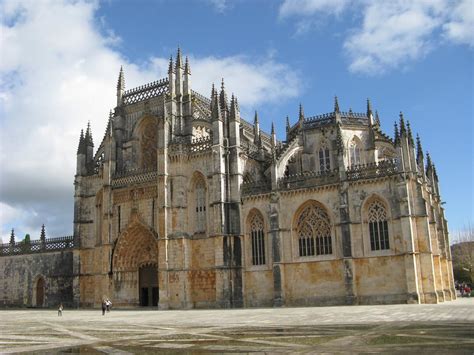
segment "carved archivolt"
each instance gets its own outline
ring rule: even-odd
[[[140,266],[146,264],[156,264],[158,261],[158,245],[154,235],[139,219],[137,215],[132,215],[132,219],[128,226],[120,236],[114,249],[113,258],[113,271],[137,271]]]

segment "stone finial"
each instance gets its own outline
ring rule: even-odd
[[[125,82],[123,69],[122,65],[120,68],[118,80],[117,85],[117,90],[120,91],[124,91],[125,89]]]
[[[230,110],[230,119],[233,120],[240,121],[240,112],[239,110],[237,98],[236,98],[233,93],[231,97]]]
[[[369,119],[372,114],[372,110],[371,103],[369,98],[367,98],[367,117],[369,117]]]
[[[407,121],[407,135],[409,144],[410,144],[413,148],[415,144],[414,143],[412,132],[411,130],[410,123],[411,122]]]
[[[271,129],[271,135],[274,135],[275,134],[275,130],[274,123],[272,120]]]
[[[219,102],[217,93],[214,88],[214,84],[212,89],[213,95],[211,99],[211,115],[212,121],[221,120],[221,110]]]
[[[380,126],[381,125],[379,115],[377,109],[375,112],[375,121],[377,126]]]
[[[437,182],[439,181],[437,173],[435,164],[434,163],[432,164],[433,170],[433,175],[435,179]]]
[[[185,63],[184,74],[191,75],[191,72],[189,62],[188,56],[186,56],[185,61]]]
[[[15,235],[14,230],[12,227],[10,238],[10,244],[12,244],[12,246],[15,242]]]
[[[170,74],[174,73],[173,64],[173,58],[171,55],[169,61],[168,74]]]
[[[395,121],[394,126],[394,140],[395,146],[398,146],[400,143],[400,137],[397,123]]]
[[[84,139],[86,147],[87,146],[94,146],[93,142],[92,133],[90,125],[90,121],[88,121],[88,123],[85,136]]]
[[[404,118],[403,114],[400,110],[399,118],[400,116],[400,135],[404,135],[406,134],[406,130]]]
[[[429,152],[426,152],[426,162],[427,160],[426,167],[426,173],[429,177],[430,175],[430,173],[432,169],[432,163],[431,158]]]
[[[420,165],[424,158],[421,142],[421,140],[418,134],[417,133],[416,140],[417,154],[417,158],[416,158],[418,165],[419,163]]]
[[[84,152],[85,144],[84,133],[82,128],[81,130],[80,137],[78,147],[77,154],[83,154]]]
[[[305,116],[304,113],[303,105],[300,102],[299,107],[299,121],[303,121]]]
[[[42,224],[40,238],[41,242],[45,242],[46,238],[45,230],[45,226],[46,225]]]
[[[254,123],[255,125],[259,124],[258,112],[255,110],[254,119]]]
[[[286,130],[287,134],[289,132],[291,128],[288,114],[286,117]]]
[[[222,112],[223,111],[228,111],[227,95],[225,89],[224,79],[222,77],[221,86],[221,92],[220,90],[219,100]]]
[[[336,96],[335,95],[334,104],[334,112],[336,113],[340,113],[340,110],[338,101],[338,97]]]
[[[273,120],[272,122],[271,129],[271,146],[273,150],[275,149],[276,145],[276,134]]]
[[[176,69],[181,69],[182,67],[182,59],[180,47],[178,45],[177,54],[176,65]]]

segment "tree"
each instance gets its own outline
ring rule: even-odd
[[[453,267],[454,277],[457,281],[473,283],[474,279],[474,227],[469,223],[467,227],[455,233],[452,239],[453,244],[451,248]]]

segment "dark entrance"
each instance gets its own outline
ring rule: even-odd
[[[41,277],[40,277],[37,282],[36,289],[36,307],[42,307],[44,303],[44,279]]]
[[[158,306],[159,297],[158,294],[158,274],[156,265],[148,265],[142,266],[139,270],[139,293],[140,305],[145,307],[150,306]]]

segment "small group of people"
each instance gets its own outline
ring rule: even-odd
[[[110,310],[112,306],[112,302],[107,298],[104,298],[102,302],[102,315],[105,315],[105,312],[110,312]]]
[[[470,297],[471,295],[471,288],[468,283],[467,285],[464,281],[463,283],[458,284],[458,288],[460,292],[462,298],[463,297]]]

